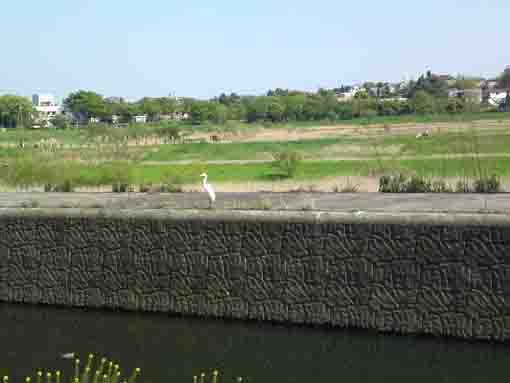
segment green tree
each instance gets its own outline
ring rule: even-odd
[[[230,104],[228,108],[228,119],[231,120],[242,121],[246,119],[246,107],[240,102],[235,102],[237,103]]]
[[[282,102],[285,106],[285,119],[293,121],[297,121],[302,120],[304,116],[303,117],[304,106],[306,102],[306,96],[302,94],[296,95],[290,95],[282,98]]]
[[[355,117],[371,117],[377,114],[377,101],[372,97],[368,96],[366,92],[359,92],[356,96],[361,93],[361,97],[355,97],[352,103],[352,112]]]
[[[321,118],[321,101],[320,97],[314,96],[307,96],[306,99],[305,103],[303,107],[303,116],[305,120],[320,120]]]
[[[33,120],[36,115],[36,111],[30,100],[23,97],[12,95],[0,96],[0,126],[12,128],[19,127],[29,127],[32,123]]]
[[[262,96],[258,97],[250,98],[247,104],[247,118],[248,122],[263,121],[267,120],[268,116],[269,104],[272,97]]]
[[[435,112],[435,107],[434,98],[430,94],[423,90],[419,90],[419,91],[415,93],[411,101],[412,108],[415,113],[420,114],[430,114]]]
[[[145,97],[138,102],[140,110],[142,114],[147,115],[149,121],[154,121],[158,120],[163,111],[163,106],[159,99]]]
[[[425,75],[420,76],[416,82],[412,81],[409,83],[409,87],[407,96],[412,99],[418,91],[423,91],[437,98],[448,98],[448,83],[440,77],[428,71]]]
[[[118,111],[118,115],[120,115],[123,122],[127,122],[131,121],[134,116],[141,114],[141,112],[140,105],[136,103],[120,103]]]
[[[280,98],[278,97],[271,97],[268,104],[267,111],[267,118],[273,122],[280,122],[283,120],[285,111],[284,105],[280,102]]]
[[[200,124],[204,123],[213,119],[214,113],[208,101],[196,100],[191,103],[190,111],[192,122],[196,124]]]
[[[88,119],[92,117],[97,117],[101,118],[106,117],[108,110],[107,112],[106,104],[103,98],[100,94],[90,91],[79,90],[79,91],[70,94],[64,101],[64,105],[70,110],[75,113],[81,114]]]
[[[502,89],[506,89],[508,93],[510,90],[510,67],[507,67],[499,77],[498,80],[498,88]]]
[[[163,97],[158,99],[160,106],[161,113],[166,114],[170,114],[175,112],[177,107],[177,103],[175,99],[170,97]]]
[[[475,89],[480,87],[479,86],[480,81],[474,78],[469,77],[461,75],[459,75],[456,80],[453,86],[453,88],[461,90]]]
[[[500,76],[498,80],[498,87],[501,89],[505,89],[507,93],[506,96],[504,103],[502,106],[502,110],[504,110],[508,111],[510,107],[510,67],[507,67]]]
[[[219,124],[223,124],[227,121],[228,117],[228,113],[229,111],[227,106],[218,102],[209,102],[210,117],[215,123]]]
[[[66,129],[71,127],[71,122],[69,118],[61,114],[58,114],[51,120],[51,124],[57,129]]]

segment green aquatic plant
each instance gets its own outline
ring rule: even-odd
[[[206,373],[203,372],[198,375],[194,375],[192,379],[193,383],[205,383],[209,382],[214,383],[219,383],[219,376],[220,374],[218,370],[213,370],[212,375],[212,379],[208,381]],[[242,377],[237,377],[234,382],[240,383],[244,380],[243,379]]]
[[[74,367],[73,372],[67,381],[62,372],[58,370],[53,372],[47,369],[45,375],[42,369],[36,372],[35,383],[136,383],[141,373],[141,368],[135,368],[128,377],[122,377],[120,365],[112,360],[103,357],[98,362],[97,368],[94,370],[94,363],[95,356],[89,353],[86,364],[81,368],[81,362],[79,358],[75,356],[74,361]],[[220,383],[219,374],[219,370],[213,370],[210,379],[205,372],[201,372],[198,376],[193,376],[193,383]],[[11,383],[9,376],[3,376],[1,383]],[[31,376],[26,376],[24,383],[33,383]],[[243,381],[242,377],[237,377],[235,381],[239,383]]]
[[[119,364],[111,360],[109,362],[106,357],[101,358],[99,365],[95,371],[93,365],[94,355],[89,353],[87,361],[82,370],[80,367],[80,359],[76,357],[74,360],[74,370],[72,375],[67,382],[61,371],[57,371],[53,372],[48,369],[46,372],[46,378],[44,382],[43,371],[40,370],[36,372],[36,383],[95,383],[136,383],[137,379],[141,373],[141,368],[135,368],[129,377],[123,378],[121,374],[121,368]],[[2,378],[2,383],[10,383],[8,375]],[[33,378],[29,376],[25,378],[25,383],[31,383]]]

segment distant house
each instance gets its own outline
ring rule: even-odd
[[[57,115],[62,113],[62,108],[57,103],[54,96],[50,94],[34,94],[32,97],[32,103],[36,109],[37,113],[34,123],[34,127],[51,126],[51,120]]]
[[[347,90],[345,91],[340,92],[336,92],[336,96],[338,101],[341,102],[346,102],[352,100],[354,97],[361,89],[359,86],[354,86],[350,87],[347,87]]]
[[[115,124],[119,123],[120,119],[121,119],[120,116],[116,115],[112,115],[103,118],[102,121],[111,124]]]
[[[474,103],[481,103],[483,99],[482,96],[482,89],[478,88],[470,89],[463,89],[465,90],[453,88],[448,91],[448,95],[450,98],[454,98],[458,97]]]
[[[189,119],[189,114],[185,112],[174,112],[172,113],[166,114],[162,114],[159,116],[159,120],[162,121],[168,121],[177,120],[175,121],[185,120]]]
[[[173,120],[173,115],[171,114],[162,114],[158,116],[159,121],[168,121]]]
[[[506,89],[498,88],[498,82],[495,80],[489,80],[482,84],[481,88],[482,96],[482,102],[490,105],[497,106],[504,104],[506,102],[506,98],[510,91],[510,89]]]
[[[143,124],[147,122],[147,115],[136,115],[132,117],[132,122],[137,123]]]
[[[505,90],[495,90],[493,91],[488,93],[487,98],[486,100],[488,104],[496,106],[498,106],[505,103],[508,92]]]
[[[176,120],[188,120],[190,118],[189,113],[185,112],[177,112],[173,113],[173,119]]]
[[[458,88],[448,89],[448,97],[451,98],[460,97],[459,93],[460,95],[461,90],[457,89]]]
[[[439,80],[449,82],[451,81],[452,83],[455,82],[455,78],[452,76],[448,74],[439,74],[437,75],[432,75],[434,76]]]

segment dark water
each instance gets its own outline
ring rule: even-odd
[[[268,324],[229,322],[183,318],[172,318],[158,314],[112,313],[0,304],[0,374],[9,373],[15,382],[22,382],[23,377],[41,367],[60,368],[71,371],[72,362],[58,359],[59,353],[73,351],[83,354],[93,352],[117,359],[125,369],[142,368],[142,381],[156,383],[191,382],[191,376],[203,370],[220,369],[224,374],[223,382],[232,382],[234,376],[241,375],[249,382],[349,382],[413,382],[494,382],[507,380],[510,374],[510,345],[473,343],[457,341],[382,335],[367,332],[278,326]]]

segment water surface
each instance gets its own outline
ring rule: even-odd
[[[31,306],[0,304],[0,374],[9,373],[15,382],[22,382],[23,377],[41,367],[61,368],[71,372],[72,362],[58,359],[59,353],[74,351],[83,354],[92,352],[114,358],[130,371],[137,366],[142,368],[142,382],[153,383],[191,382],[191,375],[216,368],[224,372],[223,382],[232,382],[234,376],[242,375],[248,382],[307,382],[369,382],[416,383],[504,381],[510,375],[510,345],[479,343],[377,334],[363,331],[351,331],[322,328],[287,327],[279,325],[170,317],[162,314],[106,312]]]

